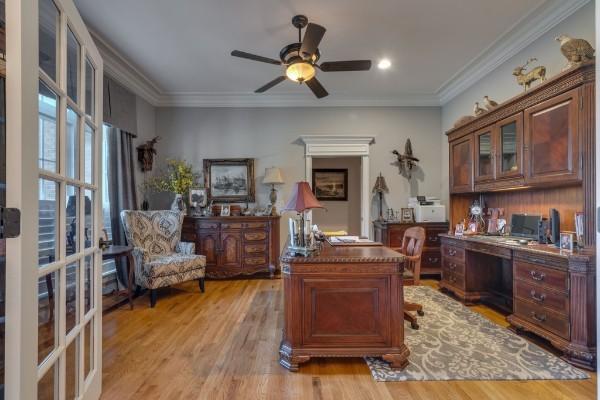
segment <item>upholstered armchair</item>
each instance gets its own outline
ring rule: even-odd
[[[120,215],[128,243],[134,247],[133,254],[135,269],[135,281],[138,286],[149,289],[151,307],[155,307],[157,295],[156,289],[186,281],[198,279],[201,292],[204,292],[204,282],[206,261],[205,256],[195,254],[195,243],[180,242],[183,220],[183,213],[176,211],[165,210],[157,211],[137,211],[123,210]]]

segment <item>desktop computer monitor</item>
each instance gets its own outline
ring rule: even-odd
[[[521,237],[534,240],[538,240],[539,223],[542,218],[540,215],[512,214],[511,217],[511,236]]]

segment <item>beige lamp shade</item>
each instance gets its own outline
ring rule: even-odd
[[[284,182],[282,178],[281,172],[279,168],[275,167],[269,167],[271,168],[266,168],[265,173],[264,179],[263,180],[263,184],[283,184]]]

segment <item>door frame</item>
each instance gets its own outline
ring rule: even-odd
[[[299,138],[305,145],[305,180],[311,183],[312,175],[312,157],[346,157],[357,156],[361,157],[361,236],[371,238],[370,197],[370,162],[369,157],[370,149],[370,145],[375,142],[375,136],[356,136],[334,135],[304,135]]]
[[[38,365],[38,278],[40,273],[38,257],[39,178],[38,157],[38,93],[41,74],[38,61],[39,37],[39,0],[6,0],[6,97],[12,99],[6,102],[6,140],[7,184],[6,206],[21,209],[21,235],[7,240],[6,251],[6,364],[5,389],[6,399],[37,399],[38,377],[44,365]],[[95,65],[95,98],[93,123],[97,126],[94,138],[95,152],[92,164],[96,193],[92,215],[94,226],[92,249],[97,246],[101,216],[101,187],[100,172],[102,133],[102,98],[103,66],[102,59],[91,37],[72,0],[55,0],[62,16],[58,22],[58,35],[64,35],[67,24],[72,29],[80,43],[79,96],[84,96],[84,77],[85,63],[88,53]],[[91,326],[93,331],[95,354],[90,374],[84,382],[81,378],[75,386],[87,389],[81,399],[98,399],[101,392],[102,353],[101,349],[102,337],[101,290],[96,290],[101,280],[101,253],[95,249],[91,254],[94,262],[94,287],[92,291],[95,323]],[[80,151],[77,166],[82,171],[83,135],[84,119],[80,119],[78,130]],[[57,131],[63,133],[66,103],[57,106],[58,114]],[[66,56],[66,38],[61,36],[57,49],[60,60]],[[64,355],[53,364],[65,375]],[[64,285],[60,285],[56,294],[58,299],[64,299]],[[62,209],[59,217],[64,211],[64,196],[59,195],[56,200]],[[64,399],[64,384],[55,392]],[[79,301],[83,302],[81,295],[83,291],[80,277],[79,282]],[[84,273],[84,256],[81,260],[79,275]],[[65,67],[57,64],[57,78]],[[64,139],[57,132],[57,146]],[[85,186],[81,186],[79,199],[83,198]],[[80,223],[79,240],[84,230],[83,223]],[[83,355],[80,350],[77,362],[83,362]],[[64,229],[57,227],[57,235],[64,233]],[[60,226],[66,222],[58,218]],[[64,314],[57,319],[64,321]]]

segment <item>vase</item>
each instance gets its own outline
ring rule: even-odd
[[[185,216],[187,212],[183,198],[182,194],[175,194],[175,197],[171,205],[171,210],[176,211],[181,211]]]

